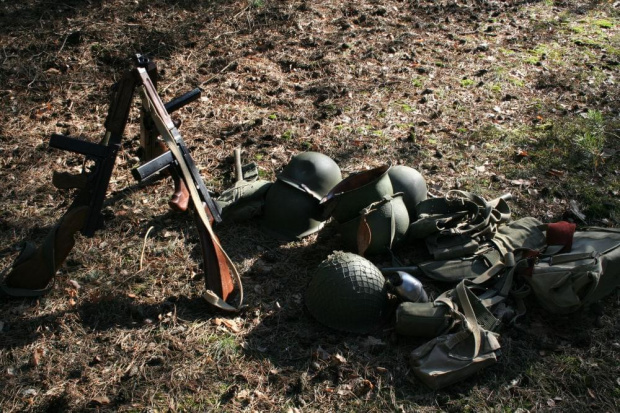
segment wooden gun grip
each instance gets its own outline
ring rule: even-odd
[[[174,183],[174,192],[169,201],[168,204],[170,208],[176,211],[183,212],[187,210],[189,202],[190,197],[189,192],[184,182],[180,178],[176,172],[173,172],[172,175]]]
[[[88,178],[87,174],[83,173],[77,174],[72,174],[67,172],[63,172],[53,171],[52,183],[56,188],[61,189],[83,189],[87,187],[88,183]]]

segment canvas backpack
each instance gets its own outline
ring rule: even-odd
[[[530,287],[540,305],[551,313],[560,314],[566,314],[574,312],[588,305],[598,301],[615,290],[620,284],[620,229],[591,227],[575,232],[572,241],[572,245],[569,252],[562,252],[556,253],[552,245],[544,251],[524,253],[524,259],[529,264],[519,273]]]

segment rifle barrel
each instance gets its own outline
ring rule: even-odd
[[[201,88],[196,88],[180,96],[165,104],[164,106],[167,112],[171,113],[190,103],[194,101],[200,97],[201,92]]]

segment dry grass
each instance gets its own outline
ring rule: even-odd
[[[244,161],[254,161],[268,180],[298,151],[317,150],[332,156],[346,173],[391,161],[419,168],[436,194],[456,187],[489,195],[513,192],[515,216],[534,216],[548,222],[572,215],[569,204],[574,199],[590,224],[618,226],[620,205],[618,73],[620,41],[618,3],[591,1],[315,1],[67,1],[59,3],[30,0],[0,4],[0,168],[2,268],[15,257],[14,246],[24,239],[40,242],[72,200],[72,193],[51,187],[51,170],[79,170],[81,159],[46,146],[53,131],[98,141],[106,112],[109,86],[129,67],[131,53],[150,54],[159,64],[164,101],[200,85],[204,90],[202,101],[180,111],[181,130],[209,186],[219,192],[231,184],[232,149],[242,145]],[[430,392],[410,374],[406,357],[418,343],[396,337],[389,326],[369,338],[336,334],[319,326],[304,313],[303,294],[314,267],[340,245],[332,226],[302,242],[280,244],[265,236],[256,224],[223,225],[216,230],[242,273],[250,308],[241,316],[228,318],[210,312],[203,300],[196,235],[189,217],[168,213],[169,182],[161,181],[145,187],[135,187],[129,171],[135,165],[138,143],[137,114],[134,110],[110,188],[112,195],[105,209],[106,227],[90,239],[80,237],[49,296],[36,300],[13,300],[0,302],[0,410],[7,411],[119,410],[124,411],[338,411],[589,410],[616,411],[620,397],[619,296],[608,297],[600,327],[588,312],[567,319],[540,313],[533,301],[524,323],[501,334],[504,356],[499,364],[443,392]],[[411,250],[398,252],[405,261]]]

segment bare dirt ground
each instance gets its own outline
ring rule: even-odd
[[[242,146],[244,162],[257,162],[263,177],[271,180],[295,153],[314,149],[334,158],[345,174],[389,162],[417,167],[435,195],[457,187],[490,197],[511,192],[514,217],[533,216],[547,222],[570,218],[580,225],[618,226],[620,219],[620,120],[619,116],[620,4],[613,1],[282,1],[260,0],[224,1],[42,1],[0,2],[0,194],[0,241],[2,269],[10,265],[22,240],[40,241],[72,201],[72,192],[53,188],[51,170],[80,171],[81,157],[47,147],[50,133],[58,132],[98,142],[102,134],[110,87],[131,65],[131,55],[143,52],[158,62],[161,94],[165,101],[198,86],[204,90],[201,100],[179,111],[182,132],[208,185],[217,193],[232,185],[232,149]],[[603,302],[604,313],[597,325],[588,310],[565,318],[543,313],[531,299],[525,321],[501,333],[503,356],[498,364],[444,391],[431,391],[411,375],[407,355],[422,342],[396,337],[390,324],[371,336],[342,335],[324,328],[305,314],[302,295],[314,269],[330,252],[341,247],[333,225],[300,242],[281,244],[264,235],[257,224],[224,224],[216,229],[225,247],[242,272],[249,310],[233,318],[210,311],[202,297],[197,239],[190,219],[166,209],[171,186],[166,180],[142,188],[135,185],[129,170],[138,164],[138,110],[133,111],[110,188],[105,227],[92,238],[78,237],[76,246],[59,273],[53,290],[43,299],[0,301],[0,411],[402,411],[587,411],[617,411],[620,398],[620,297],[616,291]],[[405,248],[397,255],[406,262],[412,250]]]

